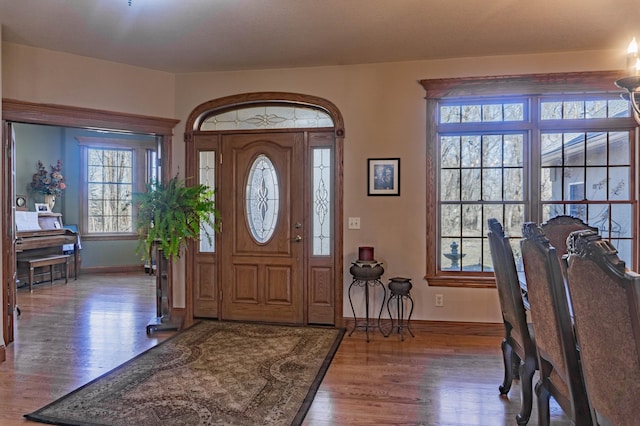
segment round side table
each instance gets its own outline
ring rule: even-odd
[[[357,328],[365,329],[367,342],[369,342],[369,328],[377,327],[384,336],[384,333],[381,327],[380,322],[386,296],[386,290],[384,284],[379,280],[384,271],[381,263],[376,261],[364,262],[356,261],[351,265],[350,272],[353,278],[348,290],[348,297],[354,317],[354,326],[349,335],[350,337]],[[383,290],[383,297],[378,317],[377,324],[372,323],[369,317],[369,289],[379,287]],[[355,287],[363,287],[365,299],[365,317],[364,321],[358,321],[352,299],[352,289]]]
[[[410,294],[412,284],[409,278],[395,277],[390,279],[388,285],[390,292],[390,296],[387,302],[387,308],[391,321],[391,329],[386,336],[389,336],[396,327],[398,333],[401,335],[401,340],[404,341],[404,331],[405,327],[412,337],[416,337],[415,336],[410,328],[410,321],[414,306],[413,300]],[[391,310],[391,305],[392,301],[396,301],[396,308],[397,320],[394,327],[394,319]],[[405,304],[410,306],[408,316],[406,320],[404,319],[405,313]]]

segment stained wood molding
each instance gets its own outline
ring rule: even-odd
[[[504,335],[504,323],[470,322],[441,321],[423,320],[412,320],[410,322],[410,327],[414,333],[434,333],[450,335],[464,335],[487,336],[493,336],[500,337]],[[353,329],[354,323],[354,318],[345,318],[345,327],[349,332]],[[391,327],[391,323],[388,318],[384,318],[380,321],[383,329]],[[359,324],[364,322],[365,318],[357,318]],[[375,323],[377,319],[370,319],[370,322]],[[370,329],[375,331],[375,328]]]
[[[51,104],[41,104],[11,99],[2,99],[2,120],[39,124],[45,124],[66,127],[89,128],[107,130],[120,130],[135,133],[153,134],[171,136],[174,128],[180,120],[168,118],[164,118],[77,107]]]
[[[622,92],[614,83],[616,80],[625,76],[624,71],[599,71],[593,72],[530,74],[506,76],[488,76],[464,78],[427,79],[419,81],[427,93],[426,98],[431,99],[460,96],[482,96],[512,94],[530,95],[535,94],[557,92],[575,92],[573,93],[600,91]]]

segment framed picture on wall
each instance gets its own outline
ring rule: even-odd
[[[35,203],[35,211],[39,213],[51,213],[51,210],[48,204],[46,203]]]
[[[400,158],[385,158],[383,159],[368,159],[368,167],[367,174],[368,180],[368,196],[400,196]]]

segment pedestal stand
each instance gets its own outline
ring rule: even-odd
[[[146,332],[148,335],[156,331],[180,330],[181,326],[181,320],[171,319],[171,290],[169,280],[169,272],[170,274],[169,261],[164,256],[163,251],[158,247],[155,254],[156,262],[156,316],[150,320],[146,327]]]
[[[380,322],[386,296],[386,290],[384,284],[379,280],[384,271],[381,263],[374,261],[367,262],[354,262],[350,269],[353,279],[348,291],[348,297],[354,317],[354,326],[349,335],[350,337],[357,328],[365,329],[367,342],[369,342],[369,328],[377,327],[384,336],[384,333],[381,327]],[[369,316],[369,287],[374,288],[378,286],[382,289],[384,297],[383,297],[378,317],[377,324],[371,323]],[[352,290],[354,286],[364,288],[365,296],[365,317],[364,321],[358,321],[352,301]]]
[[[390,279],[388,286],[390,291],[390,296],[387,302],[387,307],[391,322],[391,330],[387,336],[389,336],[393,331],[395,327],[401,336],[401,340],[404,341],[404,334],[403,330],[406,328],[413,338],[415,336],[410,328],[410,321],[413,310],[414,304],[413,300],[410,294],[410,290],[413,286],[408,278],[395,277]],[[393,316],[391,312],[391,304],[395,299],[396,307],[397,321],[394,328],[394,323]],[[405,303],[410,303],[410,307],[409,314],[406,320],[404,320],[405,310]]]

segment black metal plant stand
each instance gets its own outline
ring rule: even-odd
[[[369,343],[369,329],[377,327],[384,336],[384,333],[381,327],[381,317],[386,297],[386,290],[384,284],[379,280],[384,271],[381,263],[375,261],[371,262],[354,262],[350,269],[353,279],[349,287],[348,296],[351,307],[354,317],[354,326],[349,335],[350,337],[356,329],[364,329],[366,334],[366,339]],[[371,322],[369,315],[369,288],[381,287],[384,295],[377,321],[377,324]],[[365,295],[365,320],[358,320],[352,300],[352,289],[355,287],[363,287]]]
[[[390,292],[390,296],[387,302],[387,308],[391,321],[391,329],[387,337],[393,332],[394,328],[396,328],[401,337],[401,340],[404,341],[404,328],[408,331],[413,338],[415,336],[410,328],[410,321],[414,307],[414,303],[410,293],[412,286],[410,279],[406,278],[396,277],[391,279],[388,285]],[[396,302],[396,308],[397,320],[394,327],[394,320],[391,311],[392,300]],[[408,316],[406,320],[404,319],[405,313],[405,303],[410,304],[410,308]]]

